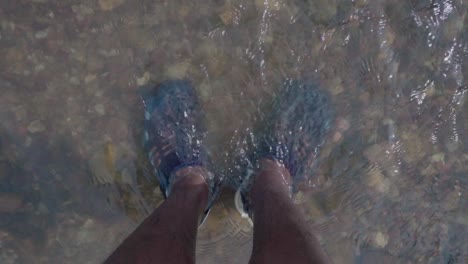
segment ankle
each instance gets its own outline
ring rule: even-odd
[[[208,170],[201,166],[188,166],[179,169],[172,173],[171,178],[171,183],[174,187],[177,185],[186,185],[195,187],[198,186],[206,186],[208,189],[208,185],[205,177],[209,174]]]
[[[206,205],[208,198],[209,190],[208,185],[205,179],[206,175],[209,173],[204,167],[198,166],[191,166],[182,168],[174,172],[172,176],[171,191],[170,197],[176,194],[183,193],[185,197],[192,199],[200,199],[202,204]]]
[[[285,166],[279,161],[272,160],[267,158],[263,158],[259,161],[260,167],[256,174],[252,188],[250,194],[251,198],[259,197],[259,199],[267,193],[269,193],[280,196],[286,196],[290,197],[291,195],[292,178],[289,172]]]

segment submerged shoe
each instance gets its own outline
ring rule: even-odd
[[[207,152],[203,145],[204,140],[206,135],[206,131],[202,123],[200,108],[195,92],[191,85],[188,81],[179,80],[166,81],[146,92],[143,96],[143,101],[145,109],[144,136],[144,148],[154,168],[160,184],[160,188],[165,198],[169,196],[171,192],[171,188],[174,182],[175,172],[180,169],[192,166],[198,166],[209,167],[211,163]],[[202,218],[202,222],[206,217],[214,201],[218,194],[220,184],[212,173],[205,173],[208,175],[203,175],[209,190],[209,195],[207,207]]]
[[[244,211],[238,209],[241,214],[252,216],[249,194],[253,183],[254,171],[259,168],[258,162],[262,157],[278,161],[288,169],[292,178],[292,193],[296,192],[298,183],[299,184],[314,174],[320,149],[324,142],[333,120],[333,111],[330,96],[324,91],[319,89],[316,84],[290,80],[285,83],[284,89],[272,105],[272,112],[263,119],[262,129],[249,134],[242,142],[242,146],[235,146],[241,148],[242,152],[247,154],[241,156],[236,163],[237,171],[241,171],[242,166],[247,168],[242,171],[241,179],[237,183],[238,192],[237,198],[241,197]],[[239,205],[239,198],[235,203]]]

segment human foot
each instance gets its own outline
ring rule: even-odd
[[[236,167],[248,167],[243,173],[237,187],[240,193],[245,211],[251,216],[251,201],[250,194],[253,182],[261,173],[266,164],[265,159],[270,160],[284,167],[290,177],[289,187],[293,192],[299,183],[312,176],[316,166],[320,149],[331,126],[333,118],[333,112],[330,97],[325,91],[319,89],[315,84],[296,81],[287,81],[284,88],[284,92],[278,96],[272,107],[272,112],[264,121],[262,132],[258,131],[250,139],[250,144],[245,144],[243,151],[248,154],[242,156],[236,163]],[[271,178],[279,173],[275,172]]]
[[[209,156],[203,145],[206,133],[202,123],[200,108],[196,95],[190,83],[183,80],[171,80],[162,83],[144,94],[143,99],[145,110],[144,139],[144,148],[148,155],[150,161],[154,168],[160,184],[160,188],[165,198],[169,196],[174,185],[182,178],[191,177],[190,183],[205,184],[209,192],[205,216],[207,215],[218,193],[219,183],[212,173],[205,168],[210,165]]]

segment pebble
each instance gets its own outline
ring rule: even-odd
[[[145,72],[142,77],[136,77],[136,82],[138,86],[142,86],[147,84],[149,82],[150,78],[150,74],[149,72]]]
[[[357,7],[361,7],[360,8],[365,6],[369,4],[369,0],[356,0],[355,3]]]
[[[338,239],[333,243],[327,246],[327,251],[332,259],[334,264],[335,263],[349,263],[352,261],[349,261],[355,258],[355,247],[356,247],[352,241],[348,239]]]
[[[103,60],[99,56],[99,55],[94,54],[96,55],[90,55],[87,59],[86,61],[87,65],[87,69],[91,72],[95,72],[100,71],[104,68],[104,64]]]
[[[48,35],[48,29],[44,29],[46,30],[39,31],[35,33],[35,37],[38,39],[43,39],[47,37]]]
[[[32,138],[30,137],[26,137],[26,139],[24,143],[24,146],[29,147],[32,143]]]
[[[19,195],[12,193],[0,193],[0,213],[12,213],[16,211],[22,207],[23,205],[23,200]]]
[[[36,72],[40,72],[44,70],[45,68],[44,64],[39,64],[35,66],[34,71]]]
[[[330,86],[329,85],[329,89],[332,95],[337,95],[343,92],[344,90],[344,88],[342,84],[342,80],[338,77],[337,77],[333,79]]]
[[[340,131],[347,131],[350,127],[350,123],[347,119],[340,117],[339,119],[338,117],[337,124],[337,129]]]
[[[226,9],[222,11],[219,15],[219,16],[222,21],[224,25],[228,25],[232,24],[233,20],[233,12],[231,8],[226,8]]]
[[[460,203],[461,197],[462,196],[460,191],[456,189],[447,194],[443,202],[443,204],[445,211],[452,211],[458,209]]]
[[[388,149],[386,144],[384,143],[380,143],[382,144],[376,144],[372,145],[364,151],[364,155],[370,162],[377,163],[383,163],[387,161],[386,150]]]
[[[384,176],[381,170],[376,166],[374,166],[368,171],[367,176],[366,183],[368,186],[373,188],[377,190],[378,192],[383,193],[387,193],[389,190],[389,183],[387,179]]]
[[[388,234],[384,233],[380,231],[376,232],[372,235],[372,244],[376,247],[380,248],[384,248],[388,243],[389,238]]]
[[[445,145],[448,151],[449,152],[451,153],[456,151],[458,149],[459,145],[457,141],[450,140],[452,141],[447,142]]]
[[[315,22],[324,25],[329,24],[337,14],[338,10],[337,9],[337,2],[339,1],[333,0],[316,0],[314,1],[308,1],[309,5],[309,9],[311,13],[310,16]]]
[[[79,79],[75,76],[72,76],[69,80],[71,84],[75,85],[79,85],[80,83]]]
[[[119,55],[120,53],[121,52],[117,49],[111,49],[107,50],[101,49],[100,51],[99,49],[99,54],[100,54],[105,57],[109,58],[110,57],[114,57]]]
[[[20,106],[16,108],[15,109],[15,116],[17,120],[22,120],[26,118],[27,116],[27,112],[25,108],[26,107]]]
[[[126,1],[124,0],[100,0],[98,1],[100,8],[104,11],[109,11],[114,9],[121,5]]]
[[[169,66],[166,72],[167,77],[168,77],[172,79],[181,79],[185,77],[186,77],[188,69],[189,69],[190,65],[188,62],[183,62]]]
[[[431,161],[434,162],[444,162],[445,158],[445,154],[441,152],[437,153],[433,155],[432,154]]]
[[[370,101],[370,94],[369,92],[365,92],[363,93],[359,96],[359,100],[365,105],[368,105]]]
[[[419,133],[415,133],[415,131],[418,131],[416,127],[410,127],[407,132],[403,132],[402,137],[401,135],[403,145],[405,149],[404,156],[405,161],[409,163],[416,163],[422,160],[429,151],[428,146],[420,135]]]
[[[86,75],[86,76],[84,80],[85,84],[87,84],[95,80],[97,76],[94,74],[90,74]]]
[[[93,181],[93,184],[98,185],[112,184],[114,181],[113,175],[111,171],[110,172],[106,163],[106,157],[104,151],[100,150],[93,154],[88,164],[89,166]]]
[[[85,5],[81,5],[83,4],[79,5],[73,5],[72,7],[72,11],[78,15],[78,16],[83,17],[85,16],[94,14],[94,10],[91,8]]]
[[[306,204],[307,215],[311,220],[316,221],[324,217],[325,213],[323,209],[317,202],[315,199],[310,199]]]
[[[37,120],[33,121],[28,125],[27,130],[31,133],[39,133],[45,131],[46,129],[45,125],[40,120]]]
[[[343,139],[343,135],[338,131],[334,132],[334,133],[332,137],[332,142],[335,143],[336,143],[342,140]]]
[[[106,111],[105,112],[105,108],[102,104],[98,104],[96,105],[95,105],[94,109],[96,112],[97,113],[101,116],[105,115]]]

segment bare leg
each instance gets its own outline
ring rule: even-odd
[[[176,181],[173,186],[170,196],[127,238],[104,263],[172,263],[176,264],[183,263],[195,263],[195,248],[197,231],[199,223],[199,219],[205,208],[208,197],[208,188],[202,174],[206,172],[200,167],[189,167],[181,169],[177,172]]]
[[[278,162],[263,158],[260,162],[261,167],[254,180],[251,192],[251,196],[254,219],[254,232],[253,251],[250,263],[256,264],[261,263],[267,263],[271,264],[280,263],[331,263],[316,238],[307,224],[304,216],[301,210],[294,204],[290,194],[289,188],[291,181],[291,177],[287,169]]]

